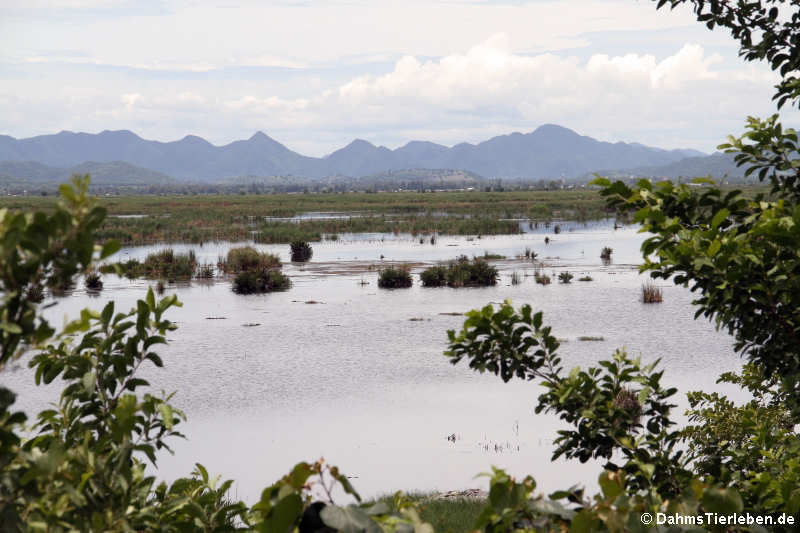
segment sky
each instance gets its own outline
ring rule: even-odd
[[[665,148],[693,148],[710,153],[731,134],[742,134],[747,115],[765,117],[777,111],[771,99],[778,78],[765,64],[745,62],[738,57],[738,47],[725,30],[710,31],[696,21],[688,7],[657,10],[650,0],[0,0],[0,134],[21,138],[67,130],[89,132],[128,129],[147,139],[170,141],[196,134],[217,145],[248,137],[258,130],[304,155],[323,156],[358,138],[394,149],[414,139],[450,145],[482,140],[517,131],[525,133],[552,122],[600,140],[634,142]],[[787,125],[800,126],[800,112],[786,107],[781,116]]]

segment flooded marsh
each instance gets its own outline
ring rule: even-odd
[[[189,439],[175,443],[176,456],[164,454],[159,463],[159,476],[170,479],[190,472],[196,460],[224,477],[236,479],[236,496],[254,502],[261,489],[298,461],[324,457],[353,478],[354,485],[367,496],[394,490],[457,490],[487,485],[473,476],[497,464],[516,474],[533,473],[543,492],[575,483],[594,484],[598,466],[550,460],[558,420],[532,412],[539,389],[534,383],[509,382],[450,365],[443,355],[447,329],[460,329],[466,311],[510,299],[516,307],[528,302],[554,329],[566,367],[593,363],[622,347],[648,361],[661,357],[667,383],[679,385],[681,390],[714,389],[716,376],[741,364],[732,349],[732,339],[704,320],[695,320],[690,291],[660,281],[664,301],[658,305],[642,304],[639,248],[644,237],[631,227],[615,230],[608,224],[561,223],[558,235],[549,227],[528,228],[520,235],[439,237],[434,245],[394,235],[341,235],[339,240],[313,243],[313,259],[306,263],[290,263],[289,246],[236,243],[170,246],[177,253],[195,252],[198,264],[214,263],[234,247],[250,244],[258,251],[278,255],[293,285],[290,290],[260,295],[235,295],[227,278],[165,284],[167,293],[176,293],[184,305],[168,314],[179,326],[161,352],[166,369],[147,368],[143,373],[156,390],[178,391],[174,401],[190,418],[183,430]],[[426,268],[463,255],[483,257],[486,253],[506,256],[490,263],[500,271],[497,285],[471,288],[423,287],[418,274]],[[82,285],[46,312],[57,323],[87,306],[98,309],[113,299],[121,310],[131,307],[156,282],[105,275],[103,292],[86,291]],[[21,368],[2,376],[18,394],[20,406],[30,413],[55,398],[55,387],[35,387],[27,369]],[[410,268],[413,286],[399,291],[378,288],[379,270],[400,263]],[[561,271],[575,274],[576,282],[538,285],[532,275],[537,265],[555,279]],[[142,259],[164,247],[154,246],[122,249],[114,260]],[[604,265],[599,256],[604,246],[613,248],[612,260]],[[536,253],[536,262],[525,256],[526,248]],[[592,282],[576,283],[580,277],[592,277]]]

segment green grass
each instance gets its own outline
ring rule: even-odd
[[[604,337],[600,336],[580,336],[576,339],[579,341],[604,341]]]

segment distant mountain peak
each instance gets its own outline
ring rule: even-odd
[[[345,148],[376,148],[376,146],[370,142],[361,138],[357,138],[350,142]]]
[[[543,134],[552,135],[556,134],[560,135],[581,136],[576,132],[568,128],[555,124],[544,124],[536,128],[531,134]]]
[[[250,141],[257,140],[263,141],[264,140],[268,140],[272,141],[274,139],[272,139],[262,131],[256,131],[249,139]]]

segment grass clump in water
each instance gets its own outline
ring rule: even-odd
[[[291,285],[290,279],[277,269],[258,269],[256,270],[248,270],[240,272],[234,277],[232,288],[233,292],[240,294],[244,294],[263,293],[288,289]]]
[[[87,272],[83,279],[83,283],[88,290],[98,291],[103,290],[103,281],[101,277],[100,278],[100,273],[95,270],[90,271],[92,272]]]
[[[470,260],[467,256],[463,255],[445,265],[441,265],[428,268],[420,274],[423,286],[432,287],[446,285],[453,288],[464,287],[487,286],[495,285],[499,276],[497,269],[489,264],[485,259],[477,257]]]
[[[290,245],[290,254],[292,262],[306,262],[310,260],[313,254],[313,250],[309,243],[305,241],[298,240],[292,242]]]
[[[578,281],[585,282],[589,282],[593,281],[593,278],[591,276],[587,275],[586,275],[579,278],[578,277]]]
[[[579,336],[577,340],[580,341],[604,341],[604,337],[600,336]]]
[[[512,285],[517,285],[521,283],[523,278],[523,277],[518,271],[514,271],[511,275],[511,279],[510,280]]]
[[[642,299],[643,303],[661,303],[663,300],[663,296],[662,289],[649,281],[641,285]]]
[[[97,291],[102,290],[103,286],[101,275],[96,271],[89,271],[84,278],[84,284],[87,289],[93,290]]]
[[[561,272],[558,276],[559,282],[563,284],[570,284],[574,276],[572,273],[568,272],[564,271],[566,272]]]
[[[222,271],[228,274],[235,274],[247,271],[258,271],[274,269],[281,269],[281,264],[280,260],[276,255],[260,252],[252,247],[248,246],[244,247],[231,248],[225,258],[220,260],[219,265]]]
[[[611,258],[613,252],[612,248],[606,246],[602,248],[601,252],[600,257],[602,260],[609,261]]]
[[[549,285],[552,281],[550,276],[543,272],[543,268],[537,268],[534,273],[534,278],[536,283],[542,285]]]
[[[392,267],[384,269],[379,272],[378,286],[381,288],[408,288],[412,286],[412,279],[408,267],[402,266],[396,268]]]
[[[506,256],[501,254],[491,254],[487,251],[485,251],[483,257],[483,259],[488,260],[499,260],[506,259]]]
[[[136,259],[131,259],[123,263],[118,263],[115,268],[112,264],[107,266],[102,271],[115,271],[117,267],[122,274],[129,279],[142,278],[150,279],[187,280],[193,278],[197,263],[195,252],[191,250],[187,253],[175,253],[173,249],[168,248],[147,255],[143,263]]]

